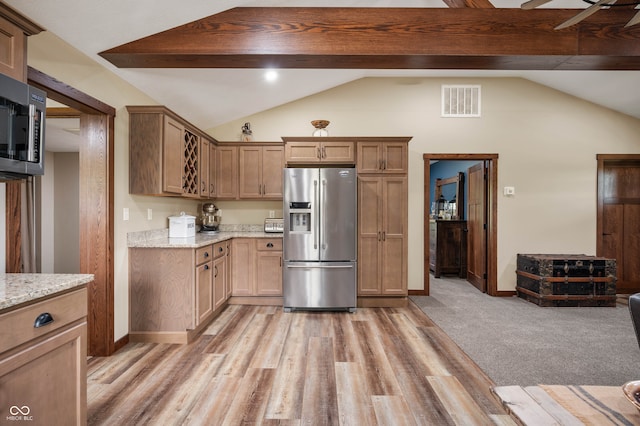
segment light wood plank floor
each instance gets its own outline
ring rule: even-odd
[[[283,313],[280,307],[230,305],[194,343],[187,345],[130,343],[111,357],[90,359],[88,366],[88,425],[139,424],[181,425],[186,424],[381,425],[469,425],[514,424],[491,390],[493,383],[458,347],[410,301],[406,308],[359,308],[356,313],[304,312]]]

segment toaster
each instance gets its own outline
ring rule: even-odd
[[[284,222],[283,218],[266,218],[264,225],[264,233],[284,233]]]

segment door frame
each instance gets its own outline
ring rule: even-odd
[[[424,153],[423,157],[424,167],[424,206],[423,210],[424,232],[424,290],[414,294],[429,295],[430,283],[429,254],[430,239],[428,210],[431,196],[430,179],[430,167],[431,161],[438,160],[444,161],[448,160],[463,161],[486,161],[487,169],[487,250],[486,256],[487,268],[487,294],[494,296],[511,296],[514,292],[499,292],[497,288],[497,198],[498,188],[497,184],[498,164],[498,154],[450,154]]]
[[[116,112],[114,108],[33,68],[28,67],[28,83],[47,92],[47,97],[79,111],[82,141],[80,148],[80,267],[81,273],[94,274],[94,281],[88,284],[88,305],[87,354],[97,356],[108,356],[117,350],[114,340],[114,151],[114,120]]]

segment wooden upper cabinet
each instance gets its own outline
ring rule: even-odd
[[[27,38],[19,27],[1,18],[0,19],[0,72],[13,78],[21,81],[26,82],[26,72]]]
[[[43,29],[5,4],[0,1],[0,73],[1,73],[20,81],[27,82],[27,36],[34,35],[40,33]]]
[[[209,153],[211,144],[207,139],[203,138],[200,141],[200,146],[198,166],[199,167],[198,174],[200,182],[199,192],[200,198],[210,198],[210,181],[209,183],[210,175],[209,171],[210,169],[210,157]]]
[[[315,164],[319,163],[334,164],[355,164],[355,140],[349,140],[349,138],[321,137],[283,137],[285,144],[285,162],[288,164]]]
[[[375,141],[359,142],[357,146],[357,167],[359,173],[384,173],[388,174],[395,173],[403,174],[408,172],[408,143],[409,138],[401,138],[404,140],[395,142],[389,141]]]
[[[162,178],[162,188],[164,192],[176,194],[182,194],[183,190],[183,155],[182,151],[184,127],[181,123],[167,116],[164,116],[164,126],[162,146],[162,173],[160,177]],[[131,168],[139,168],[152,165],[153,163],[140,162],[137,155],[134,163],[130,157],[130,185],[134,182],[149,184],[152,179],[142,182],[144,175],[150,176],[153,172],[152,170],[139,170],[141,174]],[[140,130],[133,126],[136,122],[132,117],[130,138],[131,140],[130,149],[131,153],[139,151],[140,147],[131,146],[133,142],[133,136],[137,139],[144,136],[137,134],[134,135],[134,130]]]
[[[217,185],[216,181],[217,153],[217,146],[211,142],[209,145],[209,198],[212,199],[216,197],[217,193],[216,189]]]
[[[282,170],[284,166],[284,151],[282,145],[274,146],[241,146],[239,149],[239,199],[282,199]]]
[[[128,106],[130,127],[129,132],[129,190],[131,194],[148,195],[177,196],[199,198],[210,198],[210,146],[214,144],[215,140],[197,129],[163,106]]]
[[[262,147],[258,146],[244,147],[239,147],[239,198],[260,198],[262,195],[262,181],[261,177],[262,161]]]
[[[218,145],[216,152],[216,199],[238,199],[238,146],[228,146]]]

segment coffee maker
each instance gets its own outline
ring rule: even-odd
[[[201,221],[201,225],[200,232],[206,234],[214,234],[219,232],[219,227],[221,219],[218,208],[212,203],[204,203],[202,207]]]

